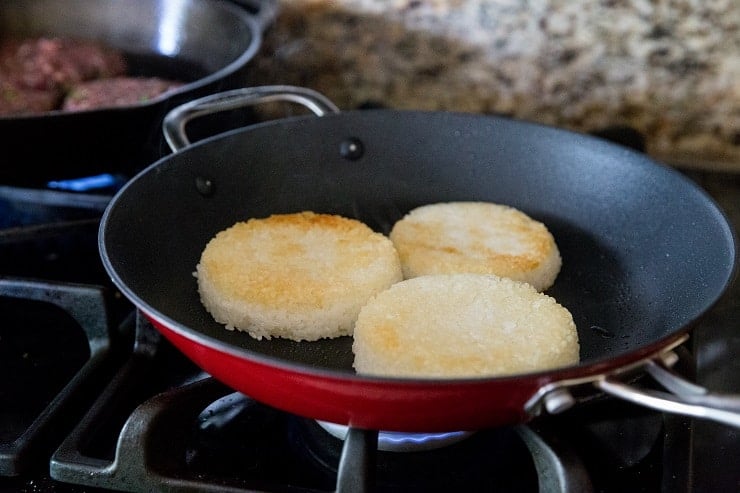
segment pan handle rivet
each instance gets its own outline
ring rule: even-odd
[[[576,403],[575,399],[569,391],[561,388],[551,391],[543,397],[545,409],[551,414],[558,414],[572,407]]]
[[[350,137],[341,142],[340,147],[340,155],[344,158],[352,161],[357,160],[363,156],[364,152],[364,147],[362,143],[358,138]]]
[[[197,190],[202,196],[207,197],[213,195],[215,187],[211,179],[200,176],[195,178],[195,185]]]

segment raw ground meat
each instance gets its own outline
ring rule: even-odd
[[[0,116],[32,114],[60,109],[70,111],[139,104],[184,83],[152,77],[126,77],[128,68],[124,54],[120,51],[96,42],[63,38],[43,38],[0,40]]]
[[[27,40],[6,40],[0,47],[0,70],[24,87],[42,90],[66,90],[76,83],[103,77],[111,77],[125,74],[127,69],[126,62],[121,52],[94,42],[68,39],[69,38],[38,38]]]

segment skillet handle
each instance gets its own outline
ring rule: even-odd
[[[278,0],[230,0],[248,12],[257,22],[260,28],[263,33],[270,27],[272,26],[278,14]]]
[[[338,108],[329,99],[317,92],[306,88],[291,86],[274,86],[263,86],[244,88],[209,95],[189,102],[172,109],[165,117],[163,123],[163,130],[166,141],[175,153],[191,144],[186,132],[185,127],[188,122],[199,117],[262,103],[281,101],[291,102],[301,104],[319,116],[339,112]]]
[[[740,428],[740,395],[722,394],[715,394],[700,386],[694,384],[686,380],[654,361],[648,361],[645,367],[646,372],[664,387],[668,392],[659,391],[639,388],[616,380],[607,376],[595,381],[594,385],[607,394],[650,408],[665,412],[706,419]]]

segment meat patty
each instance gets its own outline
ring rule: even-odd
[[[22,87],[21,85],[0,73],[0,116],[20,115],[50,111],[58,107],[60,95],[57,91],[51,90],[44,90]]]
[[[62,109],[69,111],[93,109],[107,107],[123,106],[143,103],[162,94],[167,91],[180,86],[184,83],[159,78],[129,77],[113,77],[115,78],[99,79],[80,83],[75,85],[64,100]]]
[[[75,85],[84,81],[106,77],[112,77],[125,74],[127,70],[126,61],[122,52],[96,42],[66,38],[48,38],[43,37],[28,39],[5,39],[0,42],[0,116],[39,113],[58,109],[66,93]]]
[[[104,77],[111,77],[125,74],[128,68],[122,52],[95,42],[63,38],[35,38],[22,40],[9,39],[0,43],[0,72],[20,87],[39,90],[53,90],[63,92],[78,82]]]

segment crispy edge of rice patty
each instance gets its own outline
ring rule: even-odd
[[[300,341],[351,335],[360,308],[374,295],[402,279],[400,261],[392,242],[385,236],[374,231],[360,221],[339,216],[305,211],[292,214],[278,214],[262,219],[251,219],[219,232],[205,247],[195,273],[202,302],[217,322],[225,324],[227,329],[246,331],[255,339],[279,337]]]
[[[358,373],[383,376],[416,377],[465,377],[509,375],[578,364],[580,350],[577,330],[570,312],[551,297],[539,292],[528,284],[492,275],[480,274],[451,274],[423,276],[400,282],[372,298],[361,310],[356,323],[353,342],[354,366]]]
[[[405,278],[431,274],[468,273],[493,274],[529,283],[542,292],[553,284],[561,268],[562,260],[554,238],[545,225],[513,207],[487,202],[447,202],[425,205],[414,209],[394,224],[390,236],[400,256]]]

